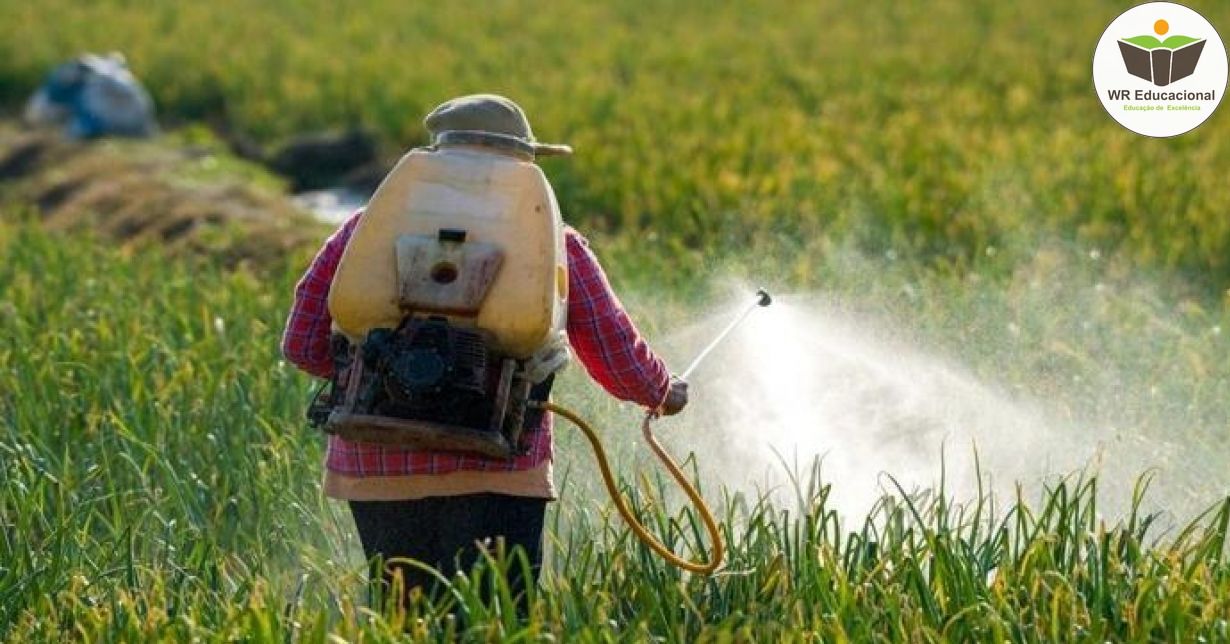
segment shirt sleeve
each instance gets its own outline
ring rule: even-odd
[[[571,228],[566,234],[569,269],[569,295],[567,329],[569,341],[576,355],[591,377],[613,396],[653,409],[658,408],[666,398],[670,382],[669,372],[663,361],[650,348],[638,331],[613,291],[603,270],[583,237]]]
[[[356,212],[328,238],[316,255],[305,273],[295,287],[293,304],[283,334],[281,348],[283,355],[299,368],[315,376],[326,378],[332,376],[333,364],[330,353],[330,340],[332,319],[329,313],[327,301],[330,287],[339,262],[347,244],[362,215],[362,210]]]

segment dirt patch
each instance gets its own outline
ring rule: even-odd
[[[113,141],[73,142],[54,132],[31,132],[0,124],[0,219],[31,210],[49,229],[71,231],[87,228],[123,245],[156,244],[172,251],[206,255],[228,264],[272,265],[287,255],[318,244],[327,227],[294,206],[285,192],[253,165],[230,156],[223,146],[173,144],[173,139],[151,142]]]
[[[35,138],[25,138],[18,141],[0,157],[0,180],[8,180],[18,178],[31,172],[39,166],[48,146],[46,141],[41,141]]]

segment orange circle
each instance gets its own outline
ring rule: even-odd
[[[1165,35],[1169,30],[1169,26],[1167,20],[1156,20],[1154,27],[1155,32],[1159,35]]]

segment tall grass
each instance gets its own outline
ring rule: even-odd
[[[1153,516],[1132,512],[1110,525],[1100,518],[1096,479],[1057,480],[1038,498],[993,499],[983,494],[958,505],[944,492],[890,494],[855,523],[840,517],[829,500],[832,489],[813,469],[796,472],[797,503],[790,508],[709,488],[708,497],[721,501],[731,558],[725,571],[709,579],[682,575],[639,546],[604,501],[567,482],[586,477],[588,457],[563,440],[563,500],[552,510],[548,568],[526,623],[516,621],[501,595],[503,558],[455,583],[443,605],[413,605],[407,615],[368,610],[359,551],[343,507],[319,498],[320,439],[300,421],[310,384],[281,361],[275,350],[294,270],[260,278],[150,251],[120,252],[86,238],[49,236],[30,224],[0,225],[0,502],[0,623],[9,641],[286,640],[324,641],[330,636],[387,641],[405,630],[418,639],[461,630],[470,638],[694,641],[700,639],[867,641],[990,640],[1216,640],[1230,637],[1230,565],[1225,557],[1230,498],[1219,502],[1181,531],[1159,532]],[[628,482],[637,509],[678,549],[699,547],[703,533],[694,514],[651,504],[644,491],[659,497],[661,481]],[[584,396],[584,384],[573,375],[560,397]]]
[[[610,232],[612,250],[631,263],[650,263],[664,277],[703,275],[714,259],[735,250],[774,253],[798,280],[815,280],[811,258],[835,240],[856,240],[866,251],[918,258],[935,266],[961,268],[1020,229],[1063,235],[1108,253],[1120,251],[1138,265],[1183,271],[1201,288],[1223,290],[1230,279],[1230,193],[1222,188],[1230,157],[1230,119],[1220,112],[1195,132],[1172,140],[1151,140],[1128,133],[1105,114],[1092,88],[1090,60],[1097,38],[1124,6],[1117,2],[907,2],[723,4],[686,1],[552,4],[509,0],[479,5],[401,2],[343,3],[303,0],[132,3],[44,0],[0,3],[0,102],[15,109],[51,65],[84,50],[123,50],[151,90],[166,122],[210,117],[267,142],[306,130],[362,123],[377,129],[391,152],[426,141],[419,121],[430,107],[454,95],[485,90],[510,94],[526,107],[541,138],[575,144],[575,160],[547,162],[567,214],[589,230]],[[1216,25],[1230,24],[1228,5],[1208,0],[1189,3]]]

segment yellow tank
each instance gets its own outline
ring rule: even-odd
[[[444,315],[453,323],[480,328],[492,334],[494,352],[523,360],[544,346],[564,325],[567,297],[567,273],[562,220],[554,193],[540,168],[534,163],[481,148],[466,146],[447,146],[435,150],[417,149],[406,154],[374,193],[342,257],[331,287],[328,305],[336,327],[357,343],[373,328],[396,328],[408,311]]]

